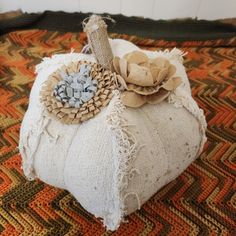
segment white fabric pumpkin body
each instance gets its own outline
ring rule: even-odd
[[[144,51],[150,57],[162,56],[168,58],[177,68],[176,75],[182,77],[183,83],[170,96],[168,100],[156,105],[145,105],[138,109],[127,108],[121,103],[119,91],[114,91],[114,96],[108,106],[93,118],[78,125],[66,125],[55,119],[49,117],[39,99],[39,94],[43,83],[51,73],[65,64],[78,60],[86,60],[95,61],[92,55],[73,53],[62,55],[56,55],[51,58],[45,58],[43,62],[37,66],[38,75],[33,86],[30,97],[30,102],[21,127],[19,148],[22,156],[24,173],[30,179],[38,178],[51,185],[68,190],[80,203],[84,208],[96,216],[102,218],[107,229],[114,230],[118,228],[124,216],[136,210],[163,186],[180,175],[201,151],[205,140],[205,131],[206,125],[203,113],[192,98],[189,83],[182,62],[181,52],[175,49],[170,52],[154,52]],[[114,56],[121,56],[134,50],[141,50],[134,45],[124,40],[110,40]]]

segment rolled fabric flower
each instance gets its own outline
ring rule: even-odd
[[[162,57],[159,57],[151,59],[144,53],[139,51],[134,51],[127,54],[122,58],[116,57],[113,60],[113,69],[117,75],[117,81],[122,89],[125,90],[122,95],[122,100],[125,105],[129,107],[139,107],[147,103],[151,104],[155,104],[159,103],[168,97],[171,91],[175,89],[180,85],[182,81],[180,77],[174,77],[176,70],[175,66],[171,64],[168,60]]]
[[[115,81],[115,75],[109,70],[104,68],[99,64],[88,61],[79,61],[75,62],[72,62],[66,66],[65,65],[53,72],[44,83],[40,92],[40,99],[48,114],[66,124],[78,124],[90,119],[100,112],[102,108],[107,106],[112,98],[114,89],[116,88]]]

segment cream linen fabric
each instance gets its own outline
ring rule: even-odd
[[[168,58],[177,68],[176,75],[183,79],[183,83],[171,95],[168,100],[156,105],[146,105],[137,109],[127,108],[121,103],[119,91],[114,91],[114,96],[109,105],[93,118],[79,125],[69,125],[63,124],[59,121],[48,116],[43,106],[39,100],[39,94],[42,85],[49,75],[61,66],[80,59],[85,60],[95,61],[93,57],[89,55],[75,53],[55,55],[51,58],[44,58],[43,62],[37,66],[36,70],[38,74],[31,92],[29,106],[21,126],[19,146],[23,162],[23,169],[26,177],[32,180],[36,177],[51,185],[68,190],[80,203],[86,210],[103,219],[104,225],[110,230],[116,230],[119,226],[125,215],[135,211],[163,186],[171,181],[181,174],[200,152],[206,139],[205,134],[206,123],[203,113],[192,98],[188,79],[182,64],[182,54],[177,48],[171,51],[157,52],[144,51],[149,57],[162,56]],[[131,43],[124,40],[117,40],[110,40],[114,56],[121,56],[129,52],[140,49]]]

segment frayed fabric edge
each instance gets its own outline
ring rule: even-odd
[[[51,57],[44,57],[42,61],[36,66],[35,71],[37,74],[46,69],[46,68],[58,66],[58,68],[61,66],[67,65],[72,62],[75,61],[75,62],[79,60],[87,60],[93,62],[95,62],[95,59],[91,57],[91,55],[79,53],[74,53],[73,49],[70,53],[62,54],[58,54],[54,55]]]
[[[205,131],[206,133],[207,123],[204,114],[203,110],[199,108],[195,100],[180,87],[179,87],[169,95],[168,100],[169,103],[173,104],[176,108],[183,107],[187,110],[197,119],[199,123],[201,136],[201,140],[199,150],[197,154],[197,156],[202,152],[204,145],[207,139],[206,136]],[[171,51],[168,49],[161,51],[157,52],[157,54],[163,55],[167,57],[168,59],[172,60],[176,60],[181,64],[183,64],[183,57],[188,54],[186,53],[188,52],[184,52],[177,48],[173,48]]]
[[[124,216],[126,215],[125,206],[125,198],[131,193],[127,193],[126,190],[128,186],[130,172],[132,171],[132,166],[131,164],[135,157],[138,151],[138,146],[137,141],[133,135],[128,131],[127,127],[127,123],[122,115],[126,108],[122,102],[120,98],[120,93],[117,89],[113,93],[113,98],[111,101],[107,111],[108,113],[106,119],[108,125],[114,137],[113,144],[113,154],[115,170],[113,177],[113,196],[115,208],[113,211],[117,213],[112,218],[104,219],[104,223],[108,230],[116,230],[119,226],[122,221],[124,221]],[[139,204],[139,199],[137,199],[137,200]]]
[[[22,167],[24,174],[28,180],[32,181],[33,180],[38,177],[37,176],[34,170],[34,157],[37,151],[41,138],[46,126],[47,126],[50,119],[46,119],[45,115],[39,124],[38,122],[25,132],[21,131],[21,136],[19,144],[19,150],[21,154],[22,158]],[[29,140],[32,135],[36,138],[34,144],[31,148],[29,145]]]
[[[188,52],[181,51],[181,50],[177,48],[173,48],[171,51],[168,49],[166,49],[162,52],[160,52],[168,58],[168,59],[172,60],[176,60],[180,63],[183,64],[183,59],[184,61],[183,57],[188,54],[186,53]]]

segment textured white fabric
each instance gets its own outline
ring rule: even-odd
[[[182,64],[182,53],[177,48],[169,52],[153,52],[145,51],[150,57],[161,56],[168,58],[177,68],[176,75],[181,76],[183,82],[169,98],[169,100],[157,105],[146,105],[137,109],[125,108],[121,101],[119,91],[114,91],[114,96],[109,105],[93,118],[79,125],[66,125],[48,116],[43,106],[39,100],[39,94],[42,85],[49,75],[61,66],[80,59],[95,61],[91,55],[87,55],[75,53],[56,55],[51,58],[45,58],[43,62],[37,66],[36,70],[38,74],[31,92],[29,106],[21,126],[19,147],[22,156],[24,173],[31,180],[37,177],[43,181],[54,186],[65,189],[71,192],[84,208],[96,216],[102,218],[107,229],[114,230],[118,228],[124,216],[136,210],[160,188],[174,179],[195,159],[201,150],[206,140],[205,136],[206,122],[202,112],[192,98],[188,79]],[[111,45],[114,55],[121,56],[134,50],[140,50],[133,44],[124,40],[110,40]]]

